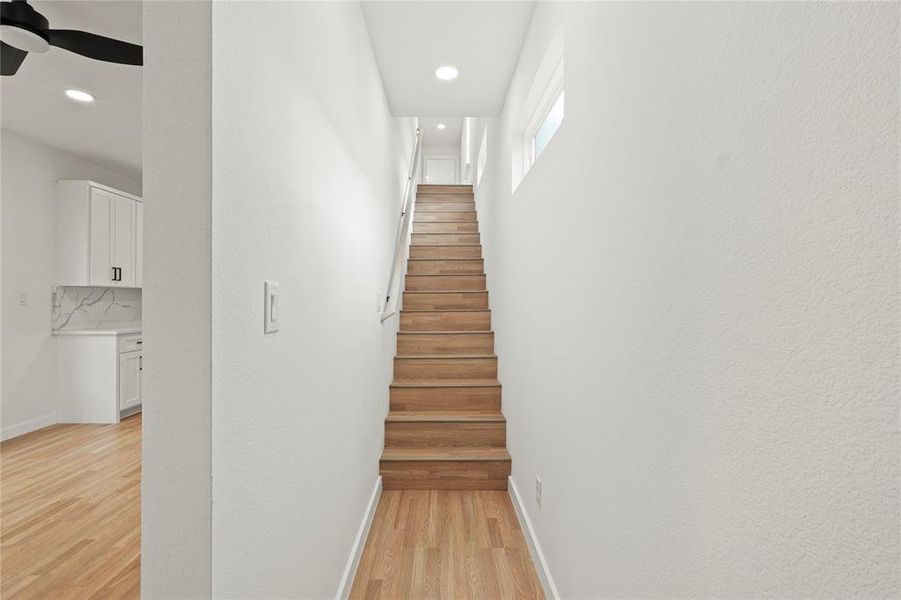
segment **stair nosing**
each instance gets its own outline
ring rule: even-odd
[[[473,451],[468,454],[458,454],[464,448],[469,449],[473,447],[455,447],[447,448],[436,448],[444,452],[440,454],[435,453],[436,449],[424,448],[402,448],[410,454],[392,455],[392,451],[401,450],[397,448],[384,448],[379,461],[400,462],[424,462],[428,461],[437,462],[484,462],[507,461],[511,460],[509,452],[506,448],[491,448],[496,454],[485,452],[489,447],[483,448],[475,447],[484,454],[480,455]]]
[[[472,335],[494,334],[493,330],[456,331],[440,330],[434,331],[419,331],[397,332],[398,335]]]
[[[417,360],[426,359],[486,359],[484,358],[493,359],[497,359],[497,355],[492,353],[493,354],[476,354],[446,355],[396,355],[394,359],[402,359],[406,360],[413,359]]]
[[[455,274],[425,274],[407,273],[406,276],[413,277],[448,277],[471,276],[485,276],[485,273]]]
[[[413,290],[406,291],[406,290],[402,293],[413,294],[434,294],[438,293],[445,294],[475,293],[488,293],[488,290],[437,290],[433,291]]]
[[[488,383],[484,380],[441,380],[441,383],[437,383],[427,380],[405,380],[395,381],[388,385],[395,388],[456,388],[460,387],[471,388],[499,388],[503,386],[499,381],[495,381]],[[447,382],[453,381],[452,384]]]
[[[451,257],[449,258],[408,258],[408,261],[420,262],[451,261],[466,261],[485,260],[482,258],[471,258]]]
[[[385,422],[396,423],[501,423],[507,422],[501,411],[494,412],[462,411],[439,411],[389,411],[385,418]],[[409,416],[404,417],[405,413]]]
[[[402,309],[401,312],[490,312],[490,309],[484,309]]]

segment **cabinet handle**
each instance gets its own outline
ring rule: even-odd
[[[112,274],[111,277],[111,281],[116,281],[116,267],[111,267]]]
[[[139,356],[139,371],[142,371],[143,369],[143,356]]]
[[[140,345],[144,342],[140,341],[136,341],[135,343],[138,345]]]

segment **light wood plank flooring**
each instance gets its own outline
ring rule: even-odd
[[[481,490],[386,490],[382,494],[364,550],[350,596],[354,599],[414,599],[423,598],[464,599],[531,599],[544,597],[510,499],[506,491]]]
[[[0,596],[4,599],[96,599],[138,598],[140,590],[141,415],[135,415],[116,425],[58,425],[0,443]]]

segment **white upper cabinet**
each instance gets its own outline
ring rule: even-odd
[[[89,181],[58,181],[59,208],[57,218],[57,247],[59,284],[67,286],[142,287],[142,250],[143,205],[141,198]]]

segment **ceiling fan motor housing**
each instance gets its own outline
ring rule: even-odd
[[[0,25],[2,25],[2,36],[6,42],[22,50],[34,52],[45,52],[49,47],[49,37],[46,32],[49,28],[49,21],[23,0],[14,0],[10,2],[3,2],[0,6]]]
[[[44,33],[49,27],[49,21],[32,7],[24,0],[15,0],[0,4],[0,21],[5,25],[17,26],[26,29],[47,39],[47,35]]]

